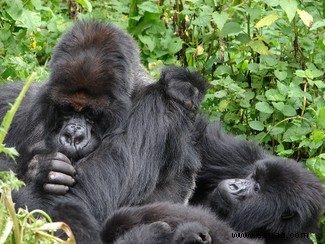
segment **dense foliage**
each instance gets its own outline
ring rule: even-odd
[[[47,65],[54,46],[62,32],[77,19],[92,18],[110,21],[127,30],[136,38],[140,46],[144,64],[153,76],[157,75],[162,65],[171,64],[183,65],[203,72],[210,82],[210,89],[203,105],[211,119],[220,118],[227,130],[231,131],[240,137],[262,143],[276,154],[301,161],[318,176],[325,180],[325,62],[325,2],[312,0],[234,0],[150,1],[133,0],[91,1],[86,0],[52,1],[44,0],[16,1],[2,0],[0,4],[0,82],[8,80],[25,79],[34,71],[38,73],[37,80],[46,80],[48,73]],[[318,237],[320,243],[325,242],[325,235],[320,233]],[[322,228],[324,233],[325,228],[323,223]]]

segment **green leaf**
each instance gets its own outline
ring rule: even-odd
[[[291,142],[295,141],[299,141],[309,133],[313,130],[310,129],[312,128],[299,126],[293,125],[291,127],[287,129],[283,135],[283,141]]]
[[[293,19],[296,13],[297,9],[297,4],[296,0],[282,0],[284,1],[280,1],[280,5],[281,7],[286,13],[289,20],[290,23]]]
[[[282,0],[264,0],[265,3],[269,6],[270,6],[274,7],[279,5],[281,1],[284,1]]]
[[[234,34],[238,33],[242,31],[242,29],[240,25],[241,24],[239,24],[235,22],[229,22],[227,23],[226,23],[221,31],[221,34],[224,35]]]
[[[288,105],[284,105],[284,107],[281,111],[284,115],[290,117],[290,116],[294,116],[296,115],[296,111],[292,106]]]
[[[256,102],[255,108],[261,112],[270,114],[273,113],[274,110],[273,109],[267,102],[258,102],[257,104]]]
[[[269,134],[273,136],[278,135],[283,133],[285,129],[281,127],[276,127],[272,128],[273,129],[269,132],[271,133]]]
[[[325,133],[323,131],[319,130],[314,130],[312,134],[313,140],[315,143],[321,142],[321,141],[323,142],[325,138]]]
[[[88,12],[92,12],[92,7],[91,3],[87,0],[76,0],[77,4],[78,3],[84,8],[88,10]]]
[[[214,97],[218,98],[222,98],[227,96],[227,92],[223,90],[219,90],[221,91],[218,91],[214,93]]]
[[[322,129],[325,129],[325,108],[321,108],[318,110],[317,117],[317,126]]]
[[[16,0],[11,2],[6,10],[8,14],[9,14],[12,19],[16,20],[22,15],[23,9],[23,5],[21,0]]]
[[[220,112],[226,111],[224,110],[229,106],[227,105],[231,102],[228,100],[222,100],[219,104],[218,108]]]
[[[289,88],[285,85],[279,81],[277,81],[277,87],[280,93],[285,96],[288,94],[288,90]]]
[[[277,110],[282,111],[284,108],[284,103],[282,102],[272,102],[272,104]]]
[[[254,40],[249,42],[249,46],[256,52],[263,55],[267,55],[268,53],[268,48],[264,43],[263,41],[259,40]]]
[[[147,12],[151,13],[158,14],[161,12],[158,6],[158,5],[153,2],[149,1],[145,1],[139,5],[138,6],[139,10],[144,11],[142,12]]]
[[[208,15],[202,15],[198,16],[196,19],[195,18],[192,22],[193,25],[197,25],[202,27],[206,27],[209,23],[211,19],[212,18]]]
[[[217,26],[219,30],[223,30],[222,29],[224,26],[229,16],[226,12],[220,12],[222,13],[214,12],[212,14],[213,21]]]
[[[268,100],[273,101],[277,101],[275,102],[281,101],[285,101],[285,97],[276,89],[270,89],[265,92],[265,96],[266,96]]]
[[[40,13],[34,12],[24,9],[22,13],[16,20],[17,20],[16,25],[22,27],[28,28],[30,32],[31,31],[36,30],[41,24],[41,17]]]
[[[305,71],[303,70],[296,70],[295,75],[299,77],[304,78],[306,77]]]
[[[263,18],[259,21],[256,23],[254,27],[258,29],[265,26],[269,26],[281,17],[276,13],[273,13]]]
[[[154,39],[147,35],[146,36],[140,35],[138,37],[141,42],[146,45],[151,52],[154,50],[156,45],[155,44]]]
[[[250,127],[255,130],[260,131],[264,130],[264,124],[260,121],[250,121],[249,124]]]
[[[277,78],[281,81],[286,79],[287,75],[287,73],[288,72],[284,71],[275,70],[274,73]]]

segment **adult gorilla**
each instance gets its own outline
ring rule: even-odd
[[[293,160],[276,157],[270,154],[255,144],[237,140],[231,135],[225,134],[217,121],[208,125],[205,132],[198,145],[201,145],[202,167],[197,179],[197,187],[190,202],[195,205],[200,204],[209,206],[219,217],[227,222],[237,231],[246,232],[258,236],[265,237],[267,243],[309,243],[308,233],[316,231],[319,218],[324,208],[324,196],[322,184],[316,177],[299,163]]]
[[[100,223],[114,210],[122,206],[158,200],[168,200],[176,202],[184,202],[191,194],[194,182],[194,177],[199,167],[199,158],[193,146],[193,131],[196,126],[196,113],[205,91],[206,82],[197,74],[173,66],[164,70],[159,81],[149,85],[148,79],[140,66],[137,49],[131,37],[113,26],[94,22],[79,22],[67,32],[56,47],[51,63],[51,75],[48,82],[33,85],[24,99],[6,138],[6,146],[15,146],[20,153],[16,168],[10,167],[28,184],[13,196],[17,207],[28,206],[29,210],[39,208],[47,211],[52,214],[52,207],[62,201],[79,202]],[[21,88],[21,82],[0,87],[1,118],[8,107],[7,104],[13,101]],[[5,170],[7,166],[4,158],[0,163]]]

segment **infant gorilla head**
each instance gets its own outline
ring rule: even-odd
[[[283,234],[298,233],[309,233],[315,230],[318,222],[317,217],[322,210],[324,202],[323,190],[320,181],[300,164],[292,160],[272,157],[257,161],[250,170],[251,174],[246,179],[229,179],[221,181],[215,190],[210,194],[209,199],[210,206],[221,218],[225,220],[237,231],[244,231],[252,233],[279,233]]]
[[[255,240],[242,238],[237,239],[232,236],[235,232],[223,222],[219,221],[216,216],[206,209],[199,207],[192,207],[179,204],[175,204],[164,202],[136,207],[126,207],[118,210],[108,218],[101,233],[102,239],[105,243],[126,244],[149,244],[153,243],[158,244],[216,244],[239,243],[243,244],[248,243],[262,243]]]

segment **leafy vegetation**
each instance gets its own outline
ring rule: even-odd
[[[62,32],[76,19],[93,18],[110,21],[127,30],[136,38],[141,49],[143,63],[154,77],[158,75],[161,65],[172,64],[182,65],[203,72],[210,82],[210,88],[204,102],[203,107],[211,119],[219,118],[223,121],[225,128],[243,138],[261,143],[277,155],[295,158],[303,163],[321,179],[325,180],[325,72],[325,5],[324,1],[302,0],[232,0],[152,1],[130,0],[95,1],[81,0],[70,1],[46,0],[15,1],[3,0],[0,4],[0,81],[25,79],[34,71],[38,72],[37,80],[46,80],[48,73],[47,65],[54,46]],[[322,219],[321,232],[317,235],[318,243],[325,243],[325,218]]]

